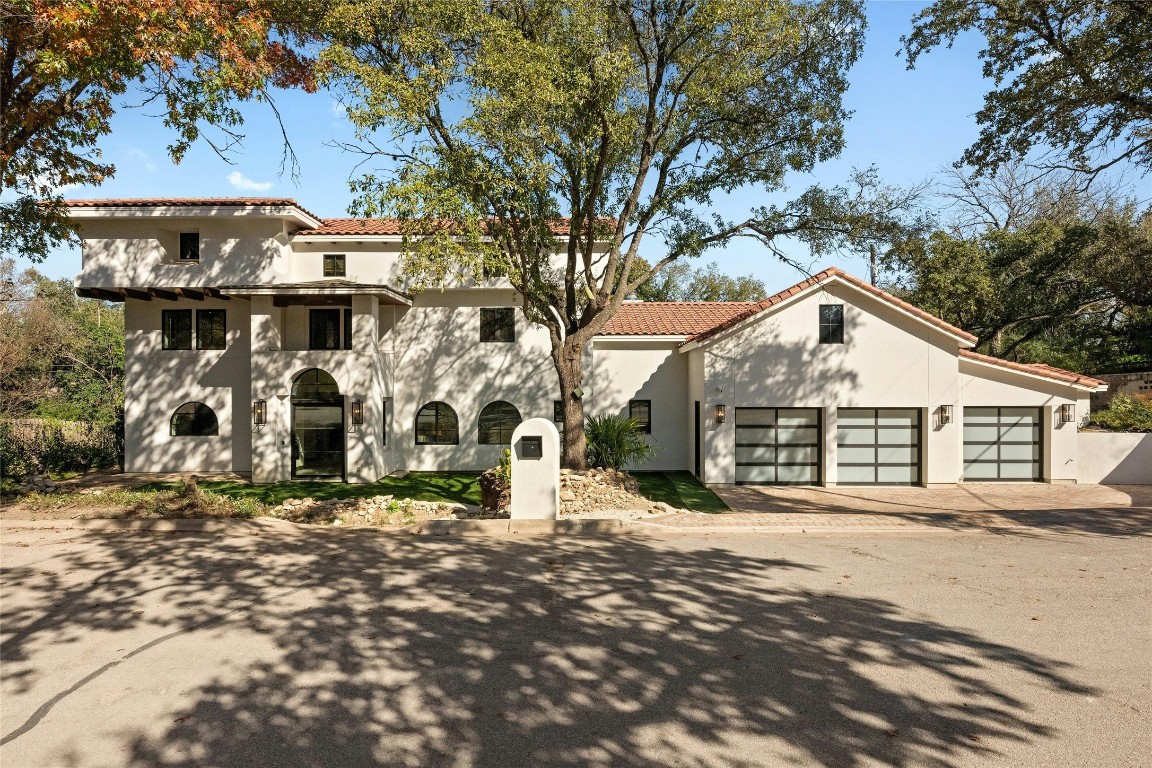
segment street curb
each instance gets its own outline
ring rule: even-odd
[[[109,519],[93,518],[89,519],[49,520],[0,520],[0,531],[23,530],[71,530],[104,531],[169,532],[227,533],[238,529],[294,531],[298,528],[295,524],[270,518],[244,519]]]
[[[484,536],[570,534],[617,534],[630,532],[626,521],[615,519],[564,519],[560,520],[520,519],[494,519],[490,520],[434,520],[405,527],[402,532],[413,535],[448,536],[464,536],[475,535]]]

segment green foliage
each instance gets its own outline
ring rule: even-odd
[[[635,419],[614,414],[588,416],[585,430],[587,439],[587,461],[589,466],[600,467],[610,467],[618,470],[628,465],[636,465],[650,460],[655,454],[654,448],[648,444]]]
[[[1139,432],[1152,432],[1152,394],[1118,394],[1112,399],[1107,408],[1093,413],[1091,419],[1093,423],[1116,431]]]
[[[20,479],[32,474],[49,472],[56,473],[84,471],[93,468],[103,468],[118,465],[120,455],[120,442],[112,426],[88,423],[66,422],[44,419],[16,422],[0,419],[0,476],[9,479]]]
[[[501,454],[500,460],[496,468],[496,476],[499,482],[505,485],[511,483],[511,449],[505,448]]]
[[[199,488],[236,499],[251,499],[269,505],[277,505],[290,498],[312,498],[318,501],[340,499],[367,498],[383,495],[426,501],[480,505],[479,474],[469,472],[412,472],[402,478],[385,477],[373,483],[357,484],[322,482],[290,482],[262,485],[257,485],[246,482],[216,481],[199,481]],[[153,490],[179,489],[180,483],[154,483],[144,487]]]
[[[1152,4],[1136,0],[938,0],[913,18],[913,32],[902,40],[910,69],[927,50],[951,43],[968,30],[978,31],[988,41],[981,53],[984,76],[994,81],[996,88],[986,95],[983,108],[976,115],[981,128],[979,140],[964,153],[963,162],[982,170],[992,172],[1013,158],[1024,158],[1033,148],[1053,147],[1065,156],[1053,162],[1094,173],[1125,158],[1146,170],[1152,170],[1152,77]]]
[[[687,262],[679,261],[670,265],[636,290],[636,298],[646,301],[758,301],[767,297],[768,293],[764,283],[751,275],[733,277],[720,272],[718,265],[713,262],[701,268],[693,269]],[[633,269],[648,270],[651,266],[642,259],[638,259]]]

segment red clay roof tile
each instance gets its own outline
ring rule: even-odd
[[[1030,364],[1020,363],[966,350],[959,350],[961,357],[1007,369],[1035,375],[1067,383],[1088,387],[1098,387],[1106,384],[1107,382],[1080,374],[1044,364],[1034,363]]]
[[[659,335],[688,336],[704,331],[753,306],[755,302],[625,302],[601,331],[599,335]]]
[[[229,197],[213,197],[211,198],[121,198],[66,200],[64,205],[75,208],[124,207],[246,207],[251,206],[268,207],[275,206],[294,207],[311,217],[320,221],[320,218],[303,208],[293,198]]]

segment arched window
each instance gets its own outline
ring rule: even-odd
[[[510,445],[515,428],[520,424],[522,420],[519,412],[512,404],[504,401],[495,401],[485,406],[480,413],[478,420],[478,444]]]
[[[338,402],[342,400],[338,385],[334,378],[323,370],[314,368],[306,370],[297,377],[293,384],[292,395],[292,401],[307,401]]]
[[[218,435],[218,423],[217,418],[213,410],[201,402],[190,402],[182,405],[173,413],[170,423],[170,436],[213,436]]]
[[[419,411],[416,418],[415,435],[415,444],[420,445],[456,445],[459,441],[458,419],[454,410],[444,402],[435,401],[426,404]]]

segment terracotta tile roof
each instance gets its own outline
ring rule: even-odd
[[[76,208],[121,207],[245,207],[249,206],[270,207],[294,207],[316,220],[322,220],[302,207],[292,198],[226,197],[214,197],[212,198],[124,198],[65,200],[65,206]]]
[[[833,278],[838,278],[886,302],[895,306],[944,331],[973,343],[977,340],[975,336],[952,325],[933,315],[922,310],[839,269],[832,267],[822,271],[774,295],[754,304],[744,311],[735,315],[713,327],[691,336],[685,343],[706,339],[780,303],[801,292],[816,285],[824,283]]]
[[[688,336],[702,332],[755,305],[755,302],[625,302],[598,335],[663,335]]]
[[[403,234],[400,220],[383,218],[378,219],[356,218],[332,218],[323,220],[323,224],[320,228],[296,230],[293,235],[299,236],[314,236],[325,237],[391,235],[395,236]],[[571,218],[560,218],[549,223],[553,234],[560,236],[569,234]],[[607,219],[602,223],[609,223]]]
[[[1044,364],[1035,363],[1029,364],[1019,363],[961,349],[958,353],[961,357],[1007,369],[1040,376],[1062,382],[1092,388],[1106,385],[1107,382],[1080,374]]]

